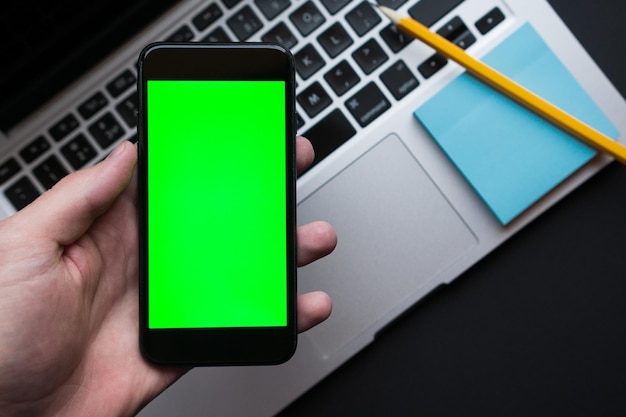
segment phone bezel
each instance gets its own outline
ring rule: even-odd
[[[296,171],[295,160],[295,66],[293,57],[289,51],[280,45],[263,43],[219,44],[184,43],[156,43],[147,46],[141,53],[138,64],[138,172],[140,264],[139,269],[140,346],[143,356],[153,364],[174,366],[242,365],[275,364],[286,362],[293,354],[297,343],[296,312],[296,215],[295,190]],[[147,245],[149,208],[147,202],[149,135],[147,127],[147,80],[230,80],[241,81],[254,80],[285,81],[286,184],[287,260],[287,327],[208,328],[198,329],[148,329],[148,249]]]

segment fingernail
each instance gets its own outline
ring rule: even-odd
[[[125,141],[119,145],[108,155],[106,159],[111,159],[115,158],[122,153],[123,153],[123,149],[125,146]]]

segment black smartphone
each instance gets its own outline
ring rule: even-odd
[[[155,364],[179,366],[273,364],[285,362],[294,352],[297,338],[296,329],[295,110],[294,58],[284,47],[267,44],[180,44],[158,43],[147,46],[141,53],[138,68],[139,117],[138,140],[140,283],[140,345],[144,357]]]

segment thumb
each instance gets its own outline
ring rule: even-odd
[[[136,147],[128,141],[124,141],[103,161],[90,168],[78,171],[65,177],[52,188],[37,199],[30,205],[18,212],[15,216],[21,218],[32,232],[44,238],[51,239],[62,245],[67,245],[75,241],[85,233],[96,218],[104,212],[122,192],[130,181],[137,157]]]

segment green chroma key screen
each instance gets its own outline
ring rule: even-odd
[[[154,329],[250,327],[287,326],[287,264],[285,83],[281,81],[149,81],[147,85],[148,225],[148,327]]]

